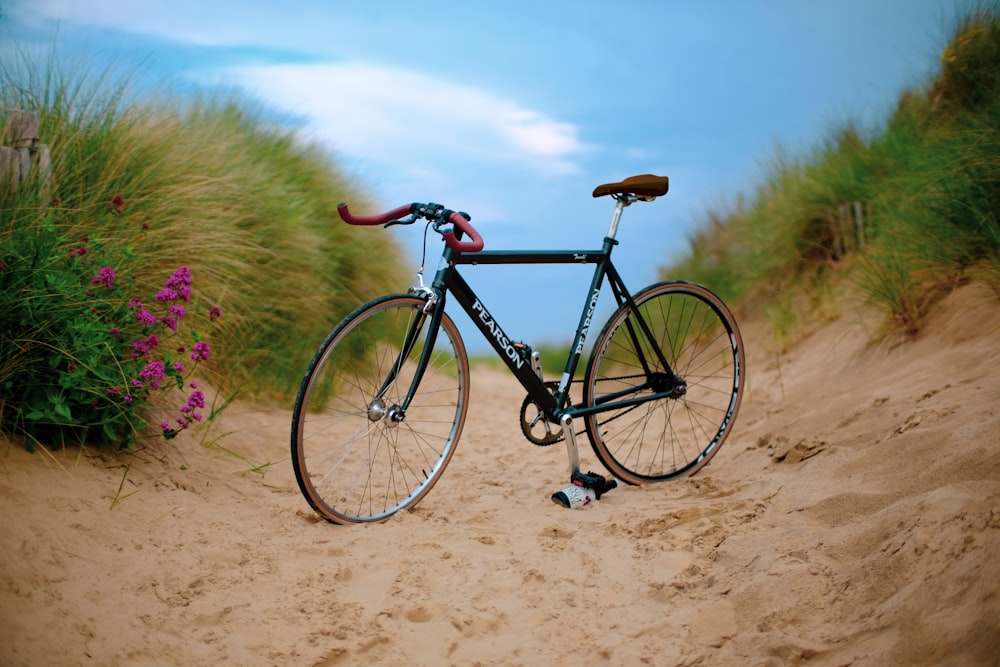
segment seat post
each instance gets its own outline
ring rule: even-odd
[[[616,205],[608,231],[607,237],[611,239],[615,239],[622,214],[625,207],[631,204],[634,200],[633,195],[626,194],[616,197]]]

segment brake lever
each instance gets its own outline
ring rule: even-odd
[[[391,220],[384,224],[383,227],[387,228],[394,225],[408,225],[412,224],[417,221],[418,215],[416,214],[411,214],[408,218],[404,219],[399,219]]]

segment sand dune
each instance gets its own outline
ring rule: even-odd
[[[869,320],[847,307],[784,354],[775,353],[766,328],[746,325],[743,332],[750,354],[748,392],[733,435],[708,467],[693,478],[658,486],[619,488],[586,510],[561,509],[548,497],[568,482],[564,447],[535,448],[521,436],[516,416],[523,393],[510,377],[482,368],[473,371],[471,412],[461,444],[443,478],[419,507],[380,525],[341,527],[318,520],[299,493],[288,461],[288,411],[235,403],[209,433],[230,452],[201,447],[187,436],[131,453],[70,450],[29,454],[16,445],[0,445],[0,665],[797,665],[986,665],[1000,662],[1000,306],[989,290],[967,285],[939,304],[917,341],[873,343]],[[581,451],[584,467],[600,468],[588,449]]]

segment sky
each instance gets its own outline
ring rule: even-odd
[[[574,0],[294,0],[0,0],[4,38],[50,45],[55,35],[59,50],[92,58],[134,58],[148,79],[204,89],[238,89],[296,126],[303,137],[328,148],[336,161],[385,209],[415,201],[432,201],[469,212],[488,249],[598,249],[607,230],[614,202],[590,197],[594,186],[644,172],[670,176],[670,193],[654,202],[634,205],[625,211],[613,259],[633,292],[657,279],[657,269],[685,253],[688,239],[712,211],[725,211],[740,195],[752,195],[777,151],[801,156],[848,121],[875,129],[887,118],[903,89],[923,84],[933,73],[955,22],[976,0]],[[512,340],[568,343],[587,297],[588,267],[468,267],[463,273]],[[414,272],[419,262],[423,226],[389,229],[412,252]],[[451,310],[473,353],[486,348],[455,305]]]

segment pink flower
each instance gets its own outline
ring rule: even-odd
[[[220,316],[221,318],[222,313],[221,309],[217,306],[213,306],[209,311],[209,315],[210,321],[215,322]]]
[[[173,289],[177,289],[183,286],[187,286],[191,285],[191,274],[189,268],[186,266],[180,266],[165,282],[165,287]]]
[[[136,312],[135,319],[146,325],[154,325],[156,322],[156,318],[148,310],[142,309]]]
[[[206,361],[210,358],[211,349],[208,343],[203,341],[195,343],[192,347],[192,351],[190,355],[191,359],[197,361]]]
[[[107,289],[111,289],[113,286],[113,282],[116,276],[114,271],[111,267],[105,266],[100,269],[97,276],[94,276],[91,280],[91,284],[99,284],[103,283]]]
[[[147,381],[151,388],[155,389],[159,389],[161,380],[165,377],[165,370],[163,362],[158,360],[153,360],[139,373],[139,377]]]
[[[155,296],[155,300],[160,301],[171,301],[180,297],[177,291],[171,288],[166,288],[159,291]]]

